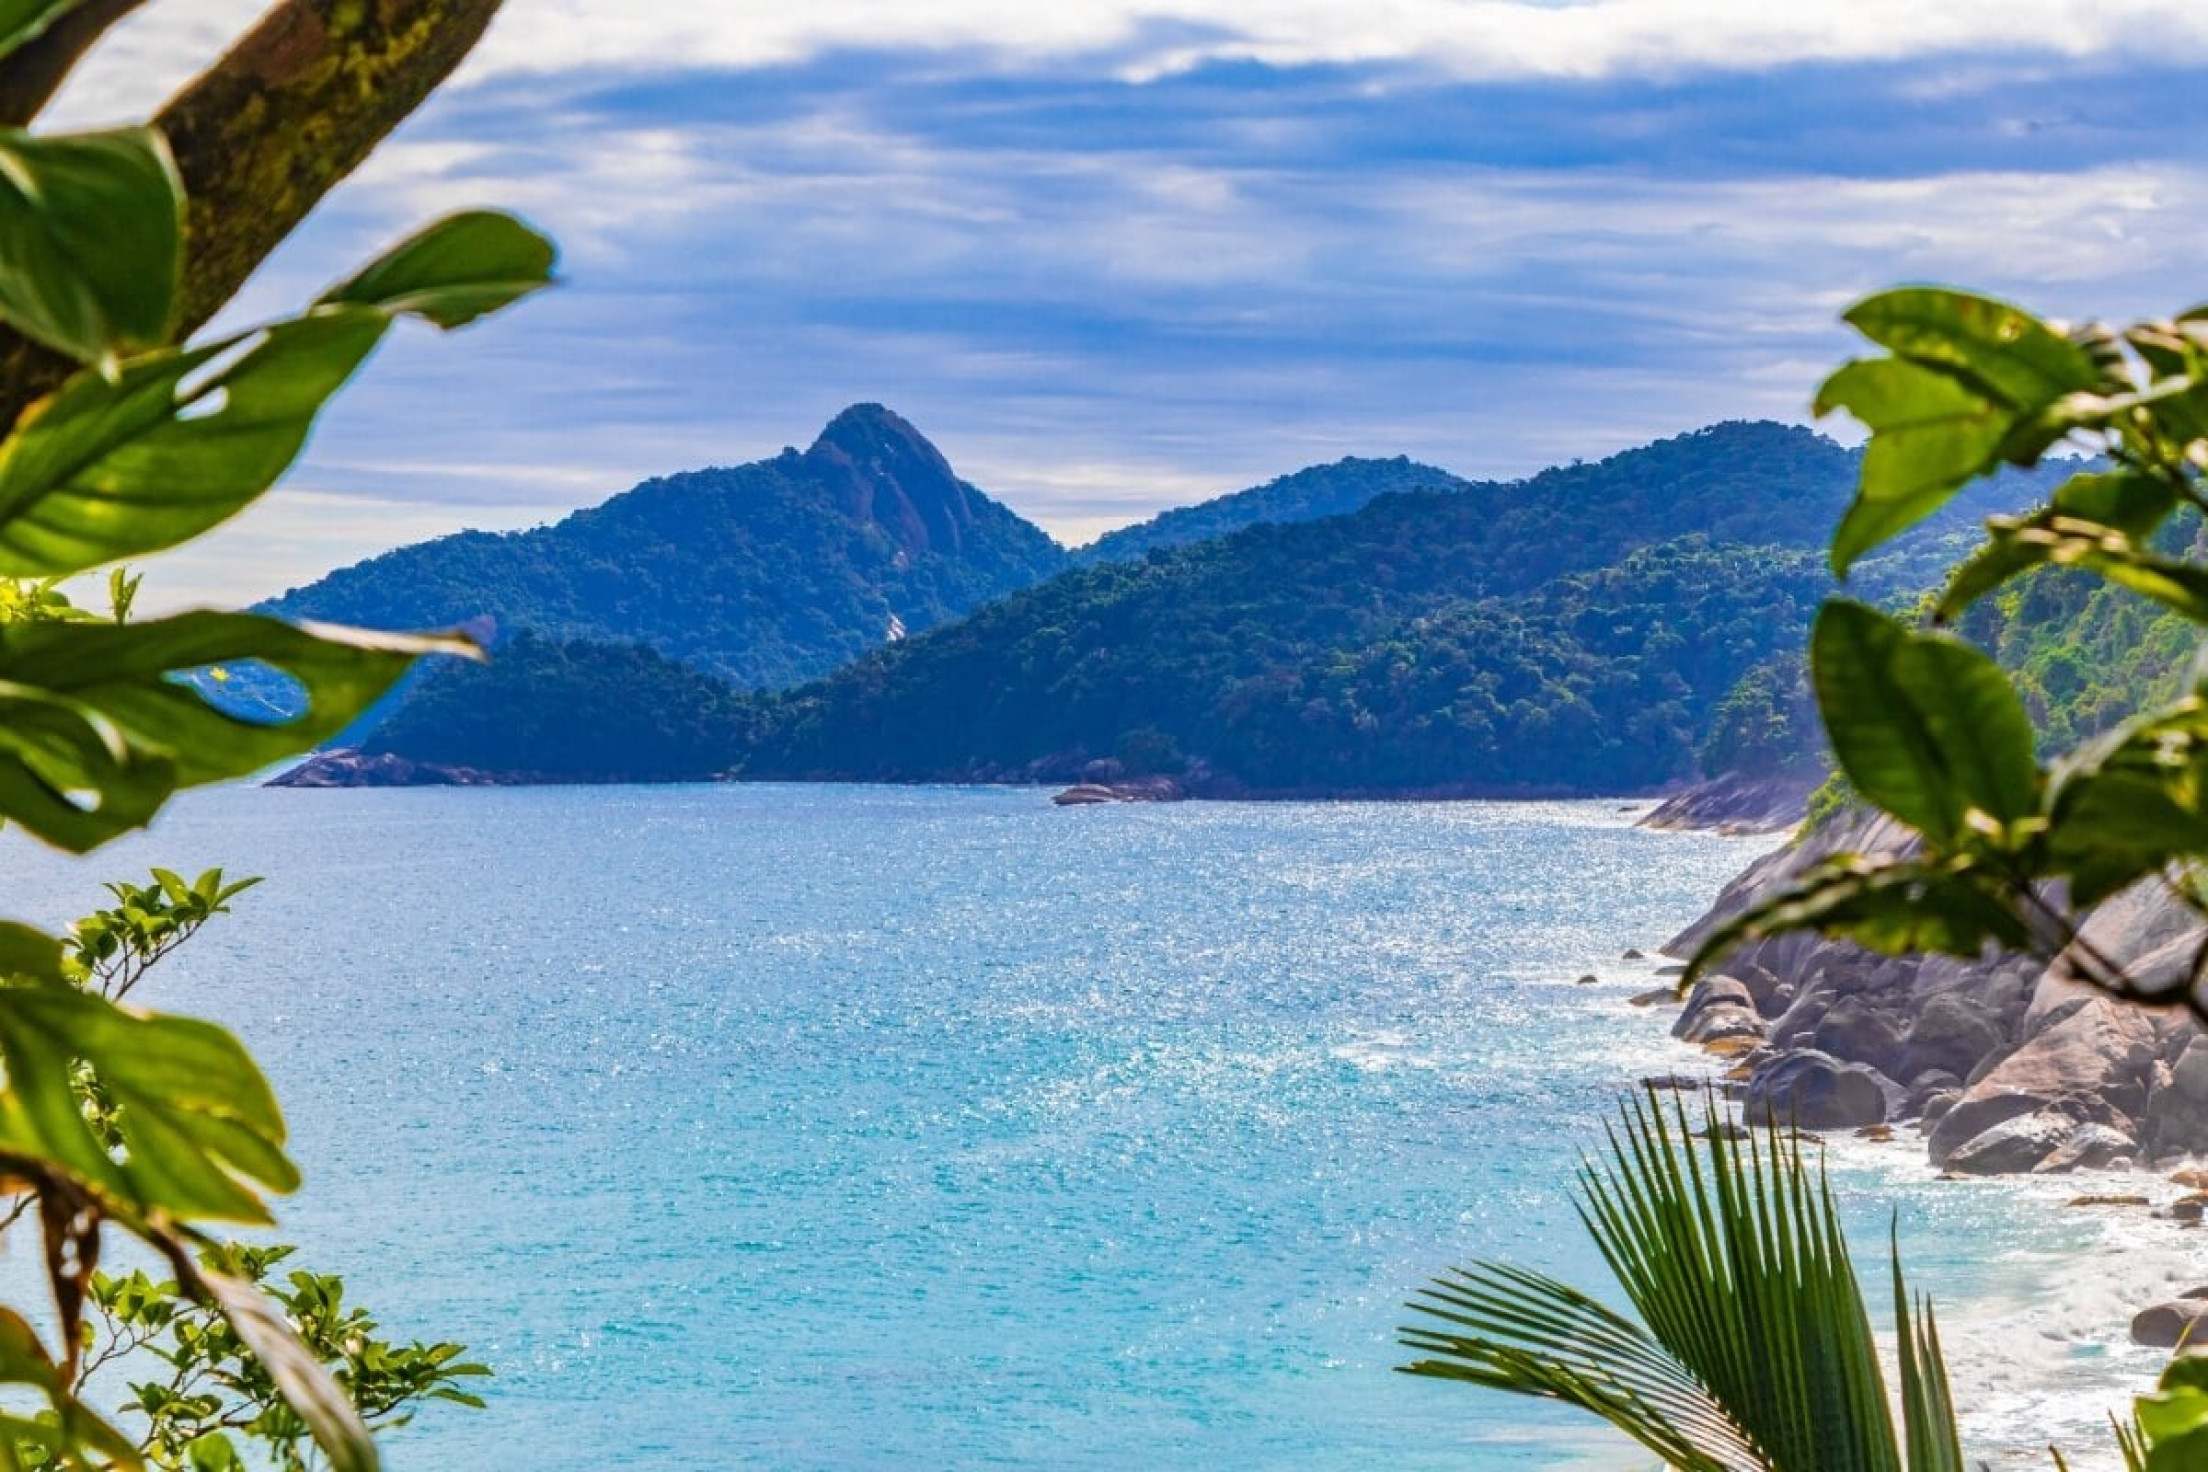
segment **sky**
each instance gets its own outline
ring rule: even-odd
[[[285,311],[412,226],[463,205],[515,208],[562,242],[561,287],[459,335],[401,331],[331,408],[287,484],[206,545],[156,561],[149,602],[247,602],[388,546],[463,527],[516,528],[598,501],[646,476],[800,448],[847,402],[884,401],[931,436],[962,475],[1067,541],[1340,455],[1412,455],[1469,476],[1513,476],[1734,417],[1804,420],[1815,383],[1852,349],[1837,313],[1864,293],[1905,280],[1969,285],[2058,317],[2163,317],[2208,298],[2208,5],[2181,0],[815,0],[641,5],[622,0],[509,0],[478,52],[267,264],[231,309],[235,324]],[[260,12],[254,0],[150,0],[75,76],[42,126],[89,126],[140,119]]]

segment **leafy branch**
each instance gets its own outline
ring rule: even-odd
[[[1857,796],[1916,832],[1910,852],[1837,856],[1712,934],[1689,965],[1688,981],[1710,973],[1739,942],[1805,929],[1894,955],[1921,950],[1973,958],[1993,949],[2036,953],[2117,999],[2185,1011],[2208,1026],[2208,948],[2177,983],[2136,975],[2083,933],[2091,907],[2132,885],[2153,884],[2208,922],[2197,866],[2208,857],[2208,662],[2198,666],[2180,696],[2042,764],[2025,702],[1996,662],[1941,627],[2012,580],[2045,569],[2074,569],[2208,625],[2208,566],[2177,551],[2197,538],[2208,501],[2208,308],[2118,330],[2092,325],[2064,333],[2005,303],[1930,287],[1873,296],[1846,316],[1888,354],[1845,364],[1819,391],[1818,410],[1848,409],[1872,429],[1857,497],[1833,538],[1836,571],[1941,507],[1968,481],[2069,448],[2093,459],[2030,515],[1991,520],[1984,545],[1954,571],[1923,628],[1846,599],[1826,604],[1812,632],[1810,681],[1840,771]]]
[[[148,127],[56,135],[0,128],[0,822],[74,853],[146,824],[178,790],[241,776],[324,742],[384,694],[422,654],[477,655],[459,636],[374,634],[209,611],[132,622],[137,579],[113,568],[107,620],[73,605],[62,580],[192,539],[253,503],[292,465],[318,413],[402,317],[456,329],[549,283],[553,245],[510,215],[465,211],[421,230],[293,314],[240,333],[186,342],[260,259],[467,52],[498,0],[396,0],[377,6],[287,0]],[[267,1281],[273,1259],[223,1244],[210,1225],[271,1220],[267,1197],[298,1184],[275,1094],[242,1043],[215,1024],[124,1005],[145,974],[243,891],[214,870],[195,881],[157,870],[150,885],[122,885],[66,939],[0,921],[0,1190],[14,1202],[0,1230],[36,1219],[60,1334],[51,1347],[15,1312],[0,1308],[0,1380],[44,1404],[34,1415],[0,1409],[0,1466],[241,1466],[228,1433],[251,1434],[287,1468],[315,1455],[340,1472],[377,1466],[369,1425],[424,1397],[470,1399],[451,1382],[478,1372],[447,1345],[390,1346],[326,1275]],[[91,0],[0,0],[0,114],[26,122],[85,50],[131,5]],[[189,676],[257,660],[298,685],[300,715],[278,724],[242,720],[204,700]],[[142,1381],[135,1405],[155,1426],[141,1447],[79,1398],[86,1373],[163,1355],[182,1376]],[[99,1268],[111,1232],[135,1236],[169,1265],[169,1279],[121,1288]]]

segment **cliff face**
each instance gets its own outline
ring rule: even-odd
[[[2142,1010],[2075,981],[2067,958],[1887,958],[1844,944],[1798,934],[1743,946],[1691,996],[1675,1033],[1697,1042],[1742,1039],[1723,1048],[1740,1056],[1732,1074],[1750,1110],[1824,1128],[1918,1119],[1934,1163],[1964,1173],[2052,1172],[2125,1161],[2144,1164],[2208,1152],[2208,1042],[2182,1010]],[[2147,982],[2174,981],[2185,974],[2205,938],[2196,918],[2156,885],[2124,892],[2094,910],[2082,938]],[[1709,913],[1667,944],[1667,953],[1687,957],[1716,926],[1832,852],[1903,853],[1913,836],[1884,816],[1844,816],[1799,843],[1761,858],[1722,892]]]

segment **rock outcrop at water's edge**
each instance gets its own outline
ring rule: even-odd
[[[427,786],[479,786],[516,785],[528,778],[465,767],[415,761],[389,753],[367,753],[351,748],[337,748],[321,752],[267,780],[265,786],[315,788]]]
[[[1808,799],[1822,779],[1815,775],[1785,775],[1754,778],[1728,774],[1697,783],[1668,796],[1639,820],[1638,826],[1661,830],[1712,830],[1723,834],[1744,835],[1782,832],[1797,826],[1805,815]]]
[[[1165,802],[1184,800],[1188,794],[1179,782],[1170,777],[1154,776],[1108,781],[1081,781],[1054,794],[1052,801],[1059,806],[1085,806],[1133,802]]]
[[[2208,1039],[2182,1010],[2146,1010],[2112,998],[2074,978],[2066,957],[1890,958],[1808,935],[1791,935],[1741,946],[1692,994],[1673,1031],[1686,1039],[1758,1037],[1752,1052],[1734,1053],[1731,1074],[1753,1110],[1820,1128],[1915,1119],[1936,1165],[1965,1174],[2044,1173],[2208,1155]],[[2204,939],[2197,917],[2153,884],[2119,894],[2093,910],[2081,939],[2127,968],[2145,984],[2179,981]],[[1667,953],[1684,958],[1717,926],[1830,852],[1905,852],[1913,835],[1882,815],[1847,814],[1753,864],[1724,890],[1708,913],[1665,946]]]

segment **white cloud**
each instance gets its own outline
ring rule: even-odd
[[[1112,54],[1124,75],[1153,75],[1227,57],[1283,64],[1410,60],[1472,78],[1585,77],[1704,68],[1765,67],[1793,62],[1883,60],[1976,48],[2042,50],[2068,56],[2208,51],[2208,13],[2191,0],[1592,0],[1563,4],[1497,0],[1098,0],[1053,5],[1024,0],[845,0],[796,6],[776,0],[682,6],[610,6],[590,0],[519,0],[487,42],[478,73],[608,66],[717,65],[739,67],[793,61],[833,48],[976,48],[1016,61]]]
[[[928,111],[893,85],[776,92],[756,108],[696,106],[694,84],[583,106],[583,91],[625,74],[759,66],[851,47],[902,53],[896,77],[1031,67],[1085,102],[1095,76],[1152,77],[1221,56],[1282,63],[1375,60],[1471,79],[1579,78],[1934,56],[1877,95],[1920,101],[2066,71],[2060,57],[2208,59],[2208,5],[2195,0],[1592,0],[1556,5],[1494,0],[897,0],[658,5],[512,0],[460,83],[384,147],[247,290],[239,316],[286,307],[418,218],[486,201],[523,209],[562,239],[569,286],[454,341],[402,332],[331,411],[301,475],[324,492],[288,493],[155,579],[185,598],[257,596],[382,547],[467,523],[512,526],[616,492],[646,474],[751,459],[809,435],[843,402],[879,398],[911,416],[970,478],[1067,539],[1341,454],[1412,454],[1469,474],[1516,474],[1730,416],[1800,417],[1813,383],[1850,345],[1834,318],[1849,298],[1899,278],[1961,280],[2058,312],[2161,313],[2208,271],[2194,222],[2208,211],[2208,173],[2122,136],[2132,114],[2094,108],[2059,160],[1986,147],[1986,135],[2030,120],[1973,117],[1918,149],[1887,148],[1905,115],[1827,145],[1779,85],[1736,123],[1805,145],[1774,159],[1723,134],[1736,115],[1622,110],[1597,125],[1680,132],[1673,148],[1357,154],[1359,126],[1415,131],[1429,89],[1387,70],[1353,84],[1306,76],[1254,114],[1181,115],[1182,128],[993,114],[985,103]],[[142,9],[70,87],[61,121],[140,116],[250,22],[265,0],[171,0]],[[207,580],[223,567],[253,567],[267,585],[225,590]],[[1190,106],[1189,88],[1140,93],[1138,107]]]
[[[514,530],[547,520],[562,508],[546,506],[445,504],[431,505],[349,493],[287,487],[270,494],[215,531],[187,545],[132,563],[146,574],[139,611],[153,615],[196,606],[240,607],[306,582],[332,568],[347,565],[405,543],[465,529]],[[87,590],[86,602],[102,607],[98,590]]]
[[[1097,0],[1052,4],[1028,0],[733,0],[687,4],[612,4],[602,0],[510,0],[458,84],[511,75],[754,67],[795,62],[836,49],[975,50],[1008,67],[1089,62],[1138,81],[1230,58],[1285,65],[1370,62],[1406,63],[1464,79],[1589,78],[1712,70],[1757,70],[1794,63],[1890,61],[1942,54],[2040,52],[2062,57],[2151,58],[2164,63],[2208,58],[2208,7],[2191,0],[1461,0]],[[263,0],[194,0],[148,7],[123,24],[66,89],[56,115],[69,123],[137,117],[207,62],[263,9]]]

